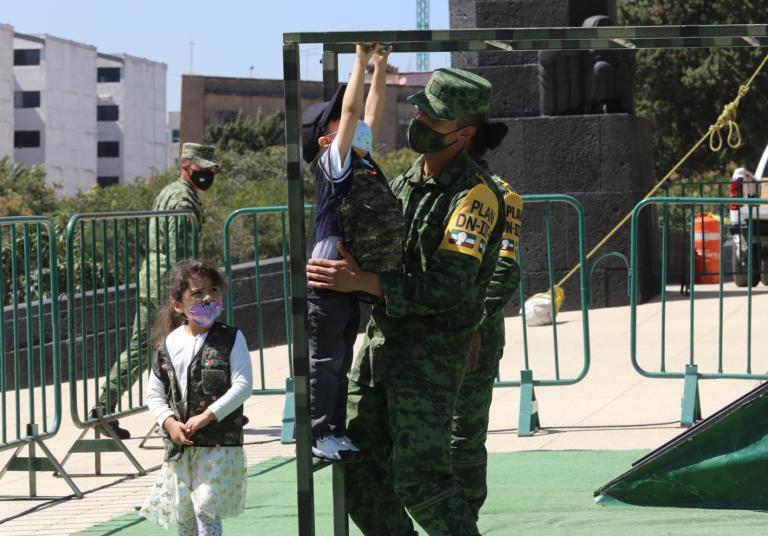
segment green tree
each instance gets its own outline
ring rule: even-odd
[[[403,148],[396,150],[392,150],[388,149],[384,146],[379,146],[374,156],[377,163],[386,177],[390,181],[407,170],[413,163],[418,156],[418,154],[408,148]]]
[[[46,173],[43,166],[38,165],[27,168],[20,164],[13,164],[9,157],[3,157],[0,161],[0,216],[37,215],[52,213],[56,205],[55,192],[58,186],[49,184],[45,181]]]
[[[251,116],[239,111],[233,120],[210,126],[206,130],[204,136],[204,143],[215,145],[218,151],[231,151],[242,155],[248,151],[258,151],[265,148],[284,144],[284,118],[282,112],[277,112],[265,116],[259,113],[255,116]]]
[[[644,50],[637,52],[637,68],[635,78],[635,105],[637,115],[648,118],[652,122],[656,167],[660,175],[673,166],[707,130],[720,114],[724,106],[735,98],[739,88],[753,72],[766,52],[762,49],[744,48],[720,49]],[[619,23],[625,25],[663,25],[756,23],[766,20],[765,2],[754,0],[731,1],[717,0],[618,0]],[[734,160],[749,168],[754,168],[768,140],[765,119],[768,115],[768,72],[763,72],[756,80],[747,96],[742,101],[737,115],[745,145],[736,150],[728,149],[715,153],[703,147],[690,159],[683,174],[696,175],[709,170],[722,170],[724,176],[726,164]]]

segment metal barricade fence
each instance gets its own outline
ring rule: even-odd
[[[91,452],[95,454],[95,474],[101,474],[101,452],[122,452],[142,475],[145,471],[107,423],[121,417],[144,411],[145,384],[151,361],[151,333],[153,312],[167,302],[165,273],[181,259],[198,257],[198,224],[192,211],[140,211],[74,214],[66,227],[67,322],[68,370],[70,394],[70,412],[74,424],[83,430],[62,463],[74,452]],[[96,440],[82,439],[91,428],[95,431]],[[110,438],[101,440],[100,433],[104,433]]]
[[[228,216],[224,226],[224,263],[228,278],[232,278],[234,260],[232,251],[234,222],[240,218],[250,217],[250,226],[244,226],[250,233],[254,263],[255,285],[253,293],[256,304],[256,319],[259,344],[259,375],[255,383],[254,394],[286,394],[281,436],[283,442],[293,442],[295,420],[293,396],[292,345],[290,314],[290,291],[288,279],[288,263],[286,215],[287,206],[241,208]],[[520,417],[518,435],[531,435],[539,425],[533,386],[571,385],[580,381],[588,374],[590,360],[588,315],[589,299],[589,286],[586,259],[585,219],[583,208],[575,198],[565,195],[523,195],[524,203],[543,205],[544,215],[544,233],[546,237],[546,280],[549,290],[553,292],[555,277],[552,206],[572,208],[576,215],[578,236],[576,258],[581,264],[578,287],[582,324],[583,348],[579,372],[572,376],[566,377],[561,374],[557,324],[552,324],[554,376],[533,379],[534,372],[531,368],[527,335],[527,327],[521,315],[524,356],[523,370],[519,381],[498,379],[494,387],[521,387]],[[284,389],[269,385],[264,346],[264,305],[260,266],[261,250],[259,218],[263,219],[268,216],[279,216],[280,253],[282,260],[282,295],[286,340],[288,345],[289,375]],[[233,289],[231,284],[226,295],[227,322],[234,323]],[[526,290],[524,280],[525,267],[521,251],[519,259],[522,274],[519,292],[521,305],[526,300]],[[305,205],[305,210],[311,210],[313,205]],[[526,230],[524,226],[522,235],[525,241]],[[273,254],[276,246],[272,244]],[[239,242],[244,243],[241,236]]]
[[[287,206],[269,206],[244,208],[231,212],[224,223],[224,263],[227,276],[232,284],[233,264],[246,259],[234,259],[232,243],[237,237],[236,222],[241,219],[251,220],[240,229],[239,243],[246,243],[250,238],[251,244],[252,258],[254,262],[254,279],[253,298],[255,302],[259,357],[259,370],[254,382],[253,395],[286,394],[282,423],[281,441],[285,443],[294,442],[295,420],[295,409],[293,393],[292,342],[292,327],[290,313],[290,294],[287,231]],[[282,303],[285,340],[288,350],[288,375],[285,379],[285,387],[268,386],[267,376],[269,373],[265,361],[264,298],[261,263],[262,255],[265,250],[270,257],[279,252],[282,266]],[[229,324],[234,323],[233,285],[229,284],[225,298],[226,319]],[[280,237],[280,244],[265,244],[259,237],[260,231],[272,230],[274,235]],[[312,205],[304,205],[307,211],[313,209]]]
[[[732,180],[718,180],[685,181],[666,183],[660,191],[664,193],[658,197],[671,198],[689,197],[694,198],[724,198],[735,195],[731,192]],[[685,249],[668,260],[667,267],[668,282],[679,284],[681,293],[685,295],[688,291],[688,272]],[[690,232],[688,225],[691,219],[690,212],[696,208],[688,205],[678,205],[671,208],[667,207],[669,222],[674,225],[673,229],[683,237],[689,236]],[[735,278],[738,286],[746,286],[746,266],[738,265],[725,266],[726,274]],[[757,192],[767,180],[762,179],[750,181],[755,192],[750,194],[758,197]],[[758,279],[765,278],[768,282],[768,266],[754,266],[755,270],[760,272]],[[764,246],[758,241],[756,244],[757,252],[756,260],[762,258]],[[717,271],[706,270],[699,274],[716,275]],[[730,214],[726,207],[723,212],[726,217]],[[760,220],[757,220],[756,227],[759,231]],[[742,190],[740,185],[737,189],[741,194]],[[731,225],[739,222],[730,221]],[[706,256],[706,243],[704,252]],[[746,225],[742,220],[741,225]]]
[[[760,250],[747,246],[745,253],[747,260],[747,284],[744,290],[724,290],[724,280],[727,273],[724,264],[725,225],[727,209],[735,200],[731,198],[660,197],[643,200],[633,210],[631,223],[630,324],[630,352],[632,365],[641,375],[651,378],[684,378],[681,425],[690,426],[701,418],[698,379],[731,379],[768,380],[768,374],[754,374],[752,317],[753,307],[753,284],[757,283],[753,260]],[[660,319],[658,367],[650,367],[640,361],[638,354],[638,331],[637,260],[638,218],[642,210],[654,207],[660,212],[661,233],[661,274]],[[688,273],[689,291],[687,295],[688,323],[676,332],[668,329],[668,323],[679,320],[685,312],[672,301],[666,288],[669,264],[671,217],[672,209],[686,206],[686,226],[688,234]],[[696,251],[696,219],[703,219],[703,212],[708,206],[720,223],[715,246],[703,231],[699,231],[700,246],[708,240],[711,254],[719,250],[716,291],[700,291],[697,287],[697,276],[708,275],[712,271],[696,270],[697,257],[700,267],[706,266],[706,250]],[[725,354],[725,320],[737,320],[740,307],[726,311],[725,294],[742,295],[746,298],[746,312],[743,326],[735,325],[734,334],[742,333],[746,344],[743,372],[738,371],[740,359],[726,359]],[[762,210],[759,205],[768,203],[765,199],[738,199],[738,204],[744,206],[747,216],[745,230],[740,224],[735,227],[747,235],[740,238],[750,244],[759,237],[759,217],[768,217],[768,209]],[[701,334],[697,332],[696,304],[699,293],[705,299],[715,296],[718,301],[715,321],[710,317],[698,317]],[[671,364],[667,351],[670,338],[682,331],[687,343],[687,362],[674,362],[674,358],[685,359],[684,355],[673,355]],[[700,372],[699,368],[705,361],[713,371]],[[737,353],[741,353],[741,343],[733,344]],[[757,364],[765,370],[768,365],[767,361]],[[709,329],[700,327],[709,320]],[[683,368],[673,371],[669,370],[670,366]],[[673,314],[668,314],[669,307],[674,307]]]
[[[0,472],[0,478],[8,471],[27,471],[29,480],[29,496],[37,499],[36,472],[56,470],[60,472],[78,498],[83,495],[44,443],[58,433],[62,418],[60,354],[60,330],[57,252],[57,238],[52,219],[41,216],[0,217],[0,294],[2,301],[0,312],[0,450],[15,449],[14,453]],[[29,457],[20,457],[20,452],[29,446]],[[36,457],[36,448],[40,448],[47,457]],[[52,412],[48,407],[53,397]]]
[[[589,322],[588,318],[589,292],[588,268],[586,262],[586,242],[585,219],[583,207],[576,199],[568,195],[552,194],[542,195],[523,195],[525,222],[521,231],[521,246],[518,257],[521,273],[519,292],[519,301],[521,308],[528,297],[525,283],[526,273],[523,251],[542,250],[538,240],[526,242],[526,237],[531,237],[530,225],[533,220],[529,206],[534,205],[543,205],[544,215],[543,223],[546,246],[546,282],[552,305],[555,301],[554,289],[556,282],[555,256],[553,250],[556,245],[553,240],[553,205],[560,208],[571,207],[576,213],[578,238],[576,255],[580,264],[578,284],[578,291],[580,296],[581,326],[583,342],[581,358],[576,359],[578,370],[574,375],[565,377],[561,370],[561,350],[558,344],[558,330],[557,321],[552,322],[552,358],[550,375],[534,378],[535,364],[543,368],[544,364],[542,359],[536,357],[532,359],[529,353],[528,332],[524,314],[520,314],[523,355],[523,360],[520,380],[503,380],[500,374],[494,388],[520,387],[520,406],[518,428],[518,436],[532,435],[540,426],[538,411],[534,390],[535,386],[571,385],[579,382],[587,375],[590,365]],[[557,244],[563,249],[564,244]],[[551,329],[543,327],[538,329]]]

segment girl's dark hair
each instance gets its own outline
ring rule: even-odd
[[[195,276],[209,279],[213,284],[221,287],[223,292],[227,284],[226,278],[214,263],[206,260],[186,260],[178,263],[167,275],[168,282],[167,286],[168,304],[157,311],[155,318],[152,339],[155,347],[159,346],[174,329],[186,323],[186,319],[174,310],[173,301],[181,302],[184,291],[188,288],[189,280]]]
[[[499,146],[501,142],[508,133],[508,127],[505,123],[499,122],[489,122],[485,121],[476,125],[477,131],[474,137],[470,140],[469,153],[475,159],[480,158],[489,150],[494,149]]]

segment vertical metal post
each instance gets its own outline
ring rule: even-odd
[[[690,226],[689,265],[689,364],[693,365],[695,362],[694,352],[695,348],[694,330],[695,326],[695,217],[696,219],[695,207],[691,207],[690,222]]]
[[[551,203],[548,201],[545,206],[545,221],[546,233],[548,273],[551,305],[550,304],[550,311],[552,322],[554,353],[554,357],[555,379],[560,380],[559,356],[557,328],[557,312],[554,273],[554,263],[552,251],[552,240]]]
[[[691,426],[701,419],[701,410],[698,383],[699,375],[697,369],[697,365],[693,364],[686,365],[684,387],[684,391],[682,403],[681,426],[686,427]]]
[[[347,536],[349,532],[344,481],[344,473],[342,468],[334,465],[332,469],[333,516],[334,536]],[[324,50],[322,58],[323,68],[323,91],[325,100],[330,100],[338,87],[338,53]]]
[[[535,395],[533,380],[531,370],[521,370],[520,393],[520,402],[518,428],[517,437],[524,437],[533,435],[536,430],[540,429],[540,422],[538,412],[538,407]]]
[[[27,459],[28,471],[29,495],[31,497],[37,496],[36,465],[37,458],[36,457],[36,443],[33,439],[29,444],[29,454]],[[38,436],[37,424],[31,423],[27,425],[27,435],[34,438]]]
[[[668,243],[669,229],[669,207],[668,203],[664,203],[663,208],[662,243],[661,293],[661,314],[660,369],[662,372],[666,370],[665,361],[666,331],[666,291],[668,268],[668,259],[669,247]],[[631,240],[635,240],[633,234]]]
[[[344,467],[339,464],[332,464],[332,471],[333,508],[333,536],[348,536],[349,532],[349,523],[347,513],[345,489]]]
[[[289,223],[290,249],[291,297],[293,361],[296,415],[296,454],[299,536],[314,536],[314,508],[311,442],[311,430],[309,420],[309,370],[307,328],[307,314],[305,264],[305,249],[303,167],[300,154],[300,65],[299,46],[295,43],[284,43],[283,52],[285,103]]]
[[[337,88],[338,84],[338,55],[336,52],[324,50],[322,57],[323,75],[323,90],[324,100],[330,100]]]

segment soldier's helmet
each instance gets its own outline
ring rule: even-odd
[[[215,156],[215,147],[211,145],[206,145],[195,143],[184,143],[182,147],[181,158],[182,160],[187,159],[191,160],[203,169],[214,167],[218,168],[218,163]]]
[[[439,68],[433,72],[424,89],[407,98],[408,102],[432,119],[440,121],[451,121],[469,115],[487,114],[489,108],[492,85],[488,80],[473,73],[464,70],[453,68]]]

